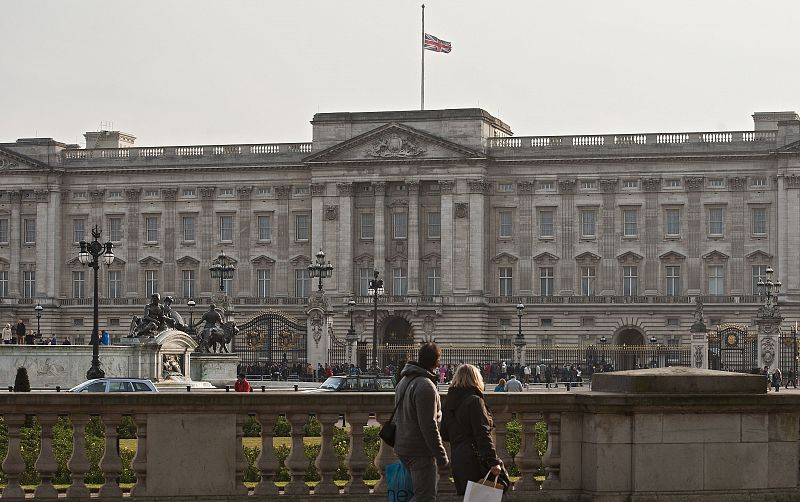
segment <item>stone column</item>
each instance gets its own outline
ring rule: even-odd
[[[730,191],[730,223],[731,255],[728,261],[728,270],[727,275],[730,279],[730,286],[727,291],[733,295],[752,294],[749,278],[752,274],[745,271],[744,257],[745,253],[745,244],[750,238],[750,229],[748,224],[750,216],[747,212],[747,206],[745,200],[746,177],[732,177],[727,180]]]
[[[58,221],[53,221],[48,210],[49,194],[48,190],[34,190],[34,198],[36,202],[37,239],[36,252],[37,274],[36,288],[35,297],[52,297],[48,292],[53,290],[53,283],[58,280],[58,276],[50,275],[48,268],[48,263],[55,253],[55,249],[60,241],[53,238],[54,229],[59,226]]]
[[[61,206],[61,192],[54,190],[48,193],[49,203],[47,208],[48,214],[48,220],[50,223],[48,245],[49,250],[46,265],[47,283],[46,292],[47,298],[57,298],[60,293],[61,264],[66,261],[62,255],[63,251],[62,240],[63,230],[59,219],[63,212]]]
[[[687,295],[700,295],[702,291],[703,269],[702,259],[700,257],[700,244],[705,241],[704,235],[705,231],[701,197],[704,183],[704,177],[688,177],[684,180],[688,196],[688,202],[685,213],[682,217],[681,226],[681,233],[685,236],[684,240],[687,244],[687,256],[686,263],[687,291]]]
[[[453,194],[454,182],[450,180],[439,180],[440,187],[441,207],[440,213],[441,233],[440,241],[441,249],[441,292],[443,296],[452,295],[453,289],[453,232],[454,228],[453,213]],[[484,264],[479,265],[482,268]]]
[[[616,235],[615,228],[615,222],[617,210],[616,203],[616,193],[618,185],[618,178],[601,179],[599,183],[602,194],[602,205],[600,218],[601,232],[599,243],[599,248],[601,259],[601,267],[597,272],[595,294],[606,296],[612,296],[616,294],[616,281],[618,266],[616,258],[618,254],[619,239]]]
[[[325,249],[325,228],[324,224],[327,219],[325,213],[326,208],[325,203],[325,197],[326,185],[323,183],[310,183],[311,207],[311,240],[310,247],[312,262],[317,252],[322,249],[326,254],[326,259],[332,259],[334,254],[333,250]]]
[[[239,209],[237,217],[238,223],[236,227],[237,233],[236,247],[238,252],[239,259],[236,272],[235,288],[239,296],[256,296],[256,288],[252,273],[252,264],[250,260],[252,256],[252,231],[251,227],[252,217],[251,200],[252,190],[252,186],[242,186],[237,188],[237,195],[239,203]]]
[[[199,192],[201,200],[201,207],[200,214],[195,226],[196,237],[199,245],[200,263],[198,274],[199,284],[198,292],[202,295],[204,294],[213,295],[219,290],[215,280],[212,281],[208,268],[220,251],[214,249],[214,243],[217,242],[213,237],[214,215],[214,196],[216,192],[216,188],[212,186],[199,187]]]
[[[418,296],[420,293],[420,273],[419,250],[419,234],[420,230],[419,219],[419,182],[416,180],[405,181],[409,197],[408,216],[408,289],[407,295],[412,296]]]
[[[778,205],[777,212],[772,209],[770,216],[770,229],[777,228],[777,239],[770,232],[770,253],[776,252],[778,260],[777,275],[785,284],[785,292],[795,299],[800,292],[800,275],[796,266],[793,266],[793,261],[800,238],[800,229],[796,223],[800,213],[800,183],[800,176],[778,176],[777,201]],[[772,223],[773,218],[777,220],[776,224]]]
[[[9,281],[9,293],[11,297],[20,297],[22,288],[21,279],[22,276],[21,271],[20,256],[24,238],[20,212],[21,192],[17,190],[8,191],[11,209],[11,216],[9,226],[9,242],[10,258]]]
[[[177,247],[177,234],[176,201],[178,192],[178,188],[162,188],[161,193],[164,203],[164,208],[161,218],[161,227],[163,230],[163,240],[164,244],[163,249],[163,285],[160,289],[163,291],[162,298],[167,295],[176,295],[178,281],[175,251]]]
[[[561,245],[561,254],[558,269],[558,281],[561,286],[557,291],[559,295],[571,296],[574,292],[573,282],[575,274],[574,249],[574,244],[578,239],[575,229],[576,217],[574,207],[574,195],[576,183],[576,179],[558,180],[559,190],[562,194],[560,208],[561,231],[560,235]]]
[[[456,260],[452,253],[467,255],[465,260],[460,260],[464,265],[460,272],[469,278],[468,290],[474,294],[483,294],[485,287],[484,275],[487,267],[486,248],[485,242],[486,236],[486,196],[489,190],[489,183],[484,179],[468,181],[469,197],[469,203],[466,209],[469,223],[469,242],[465,243],[458,241],[451,237],[451,258],[454,264]],[[460,214],[454,214],[452,207],[452,196],[451,198],[451,232],[455,231],[455,223],[452,217],[460,218]],[[442,236],[444,236],[444,224],[442,224]],[[444,211],[442,211],[442,220],[444,223]],[[451,275],[451,284],[455,284]],[[451,267],[451,274],[456,270]]]
[[[639,230],[644,246],[644,270],[643,293],[648,296],[654,296],[658,294],[659,286],[659,261],[658,252],[659,244],[662,238],[662,227],[658,226],[659,206],[659,193],[661,186],[662,178],[646,178],[642,180],[642,185],[645,192],[645,203],[641,220],[643,224]]]
[[[384,284],[388,286],[387,278],[385,272],[385,238],[386,232],[384,219],[386,182],[375,182],[373,186],[374,197],[375,201],[374,213],[374,269],[380,272],[384,280]]]
[[[519,223],[518,227],[519,239],[519,249],[518,274],[520,278],[519,282],[520,286],[519,294],[523,296],[533,296],[533,290],[532,249],[533,237],[532,233],[534,225],[533,218],[533,192],[535,185],[534,180],[518,182],[517,187],[519,206]]]
[[[128,297],[139,297],[139,291],[144,291],[142,281],[140,278],[139,250],[143,239],[139,232],[139,220],[140,216],[139,207],[139,201],[141,193],[141,189],[125,189],[125,197],[128,204],[125,238],[126,253],[127,261],[125,267],[124,288]]]
[[[276,246],[276,261],[274,269],[275,275],[274,286],[275,284],[275,296],[287,297],[291,288],[289,282],[289,248],[293,240],[289,220],[289,201],[292,189],[291,185],[281,185],[275,187],[275,192],[278,199],[277,208],[275,212],[275,217],[277,221],[275,238]]]
[[[330,347],[330,337],[328,332],[329,314],[329,303],[323,291],[314,290],[310,293],[305,311],[307,318],[307,331],[308,335],[307,344],[307,361],[316,369],[318,364],[324,364],[329,361],[328,354]]]
[[[336,289],[341,296],[352,296],[354,292],[353,253],[353,242],[355,229],[353,207],[353,183],[346,183],[337,183],[337,188],[339,204],[338,215],[338,229],[336,233],[338,240],[338,259],[336,264],[338,271],[333,279],[338,286]]]

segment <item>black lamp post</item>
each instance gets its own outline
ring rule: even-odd
[[[323,279],[331,277],[334,268],[328,260],[327,265],[324,260],[325,258],[325,253],[320,249],[316,256],[316,262],[307,266],[309,277],[312,278],[319,278],[318,287],[318,291],[322,291],[323,287]]]
[[[525,307],[522,303],[518,303],[516,307],[518,319],[518,332],[516,337],[514,341],[514,345],[516,349],[516,359],[518,364],[523,365],[525,361],[522,361],[522,348],[524,347],[525,343],[522,332],[522,319]]]
[[[352,299],[348,301],[348,308],[350,320],[350,326],[346,336],[346,340],[348,349],[348,360],[353,361],[352,355],[353,345],[356,340],[357,340],[357,336],[355,332],[353,321],[354,312],[356,304],[355,300]]]
[[[651,335],[649,339],[651,346],[652,344],[653,350],[652,357],[650,363],[650,367],[657,367],[658,365],[657,354],[657,338],[653,335]]]
[[[771,266],[767,266],[765,279],[758,281],[757,286],[759,294],[764,297],[764,306],[761,308],[765,317],[772,317],[776,313],[776,309],[778,297],[782,285],[780,281],[773,282],[772,278],[773,278],[774,271]]]
[[[40,321],[43,309],[43,307],[39,304],[37,304],[34,308],[36,314],[37,322],[37,336],[41,336],[40,325]]]
[[[232,279],[235,269],[232,259],[225,255],[224,250],[221,253],[213,263],[209,270],[210,270],[212,278],[219,278],[219,292],[225,292],[224,281],[227,279]]]
[[[187,302],[187,306],[189,310],[190,318],[189,329],[191,334],[194,334],[195,330],[193,320],[193,310],[196,305],[196,303],[193,299],[189,299]]]
[[[599,340],[599,344],[600,343],[602,348],[601,351],[601,360],[600,362],[602,366],[602,368],[604,372],[606,363],[605,358],[605,346],[607,342],[607,340],[605,336],[601,336]]]
[[[107,266],[114,262],[114,255],[112,249],[112,244],[110,241],[103,244],[98,241],[102,233],[96,224],[92,230],[92,242],[80,241],[79,261],[83,264],[89,266],[94,270],[93,307],[93,326],[91,338],[92,352],[92,360],[90,369],[87,372],[87,379],[103,378],[106,373],[100,368],[99,353],[99,305],[98,282],[98,272],[100,264],[99,258],[102,256]]]
[[[374,307],[373,312],[373,328],[372,351],[373,356],[372,369],[377,372],[378,370],[377,343],[377,326],[378,304],[378,298],[384,294],[383,280],[379,278],[379,271],[375,270],[373,279],[369,281],[368,289],[369,295],[373,297],[373,303]]]

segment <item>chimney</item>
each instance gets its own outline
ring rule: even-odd
[[[128,133],[117,131],[102,130],[95,132],[86,132],[84,136],[86,140],[86,149],[105,148],[109,149],[128,148],[133,147],[136,137]]]

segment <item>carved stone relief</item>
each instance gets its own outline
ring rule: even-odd
[[[365,152],[368,156],[383,158],[405,158],[416,157],[425,153],[425,149],[418,146],[409,136],[401,135],[395,133],[387,137],[381,139],[370,145]]]
[[[454,213],[456,218],[467,218],[469,215],[469,203],[463,202],[456,202],[455,205],[455,209]]]
[[[326,205],[324,211],[324,215],[326,220],[332,221],[338,219],[338,205]]]

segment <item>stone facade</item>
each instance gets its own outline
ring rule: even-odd
[[[0,312],[6,323],[22,317],[34,328],[33,305],[44,305],[42,332],[88,339],[91,322],[91,271],[77,261],[77,244],[97,224],[114,244],[115,262],[100,269],[101,327],[121,336],[152,290],[175,297],[176,305],[209,299],[217,287],[207,270],[221,250],[234,259],[236,271],[229,290],[240,322],[266,308],[277,308],[303,318],[306,297],[317,285],[304,274],[317,250],[323,249],[336,269],[323,286],[331,304],[332,332],[343,339],[349,325],[346,302],[356,297],[355,322],[360,339],[372,339],[371,303],[365,281],[377,269],[386,283],[378,320],[379,337],[489,343],[515,335],[517,302],[527,305],[522,328],[529,344],[562,343],[606,337],[625,342],[689,340],[695,296],[705,299],[707,322],[752,322],[759,303],[753,292],[754,277],[771,265],[784,286],[783,313],[789,322],[797,319],[800,271],[791,256],[800,243],[800,120],[794,112],[754,114],[754,131],[517,137],[504,122],[479,109],[315,114],[311,143],[132,147],[134,136],[111,132],[85,150],[42,138],[0,144],[0,165],[5,183],[0,193]],[[435,325],[435,334],[425,331],[426,318]]]

